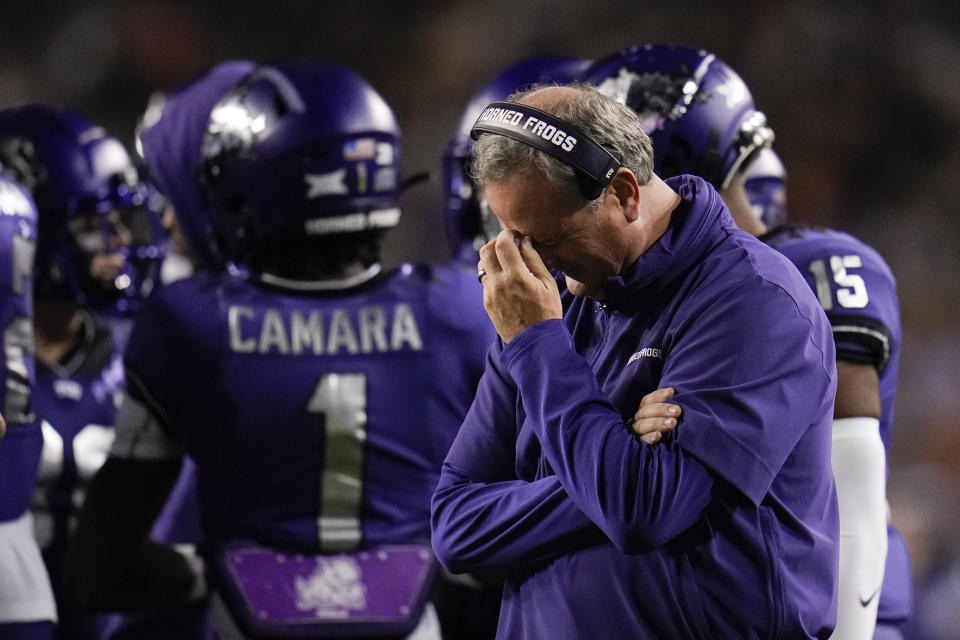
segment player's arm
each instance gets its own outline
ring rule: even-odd
[[[881,403],[879,379],[888,362],[894,337],[889,328],[899,316],[895,284],[889,269],[873,251],[845,240],[843,246],[833,246],[830,253],[817,254],[803,271],[830,319],[836,344],[838,377],[832,445],[832,465],[837,489],[840,520],[840,560],[838,618],[833,638],[865,639],[873,637],[887,549],[886,503],[885,498],[886,456],[880,433]]]
[[[840,518],[840,564],[837,626],[832,637],[845,639],[872,638],[876,621],[880,588],[883,580],[887,542],[885,486],[886,468],[884,447],[879,433],[880,402],[878,373],[874,365],[841,361],[838,365],[838,386],[835,406],[832,448],[832,463],[837,489]]]
[[[178,476],[182,462],[181,450],[164,432],[157,417],[129,393],[124,399],[117,417],[117,435],[110,456],[91,482],[65,562],[64,577],[65,596],[73,609],[80,611],[154,609],[178,605],[204,595],[205,587],[198,559],[169,546],[156,543],[149,538],[151,526],[161,510]]]

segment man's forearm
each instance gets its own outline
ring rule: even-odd
[[[433,546],[441,562],[451,572],[488,571],[534,566],[571,551],[607,541],[601,532],[570,499],[557,478],[552,476],[532,482],[518,480],[488,483],[475,480],[464,470],[445,462],[440,482],[433,499],[432,518]]]
[[[574,503],[603,530],[612,542],[625,552],[638,553],[665,543],[693,524],[712,499],[714,480],[707,468],[677,445],[655,447],[636,441],[623,425],[620,415],[603,394],[593,372],[582,358],[570,346],[566,331],[561,323],[546,322],[529,329],[504,351],[504,355],[547,459]]]

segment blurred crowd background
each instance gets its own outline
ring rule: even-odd
[[[740,72],[777,133],[776,148],[789,172],[788,198],[791,220],[844,229],[879,249],[897,275],[905,336],[888,489],[893,520],[909,539],[918,589],[917,637],[927,637],[920,625],[960,631],[960,304],[960,3],[925,1],[852,2],[739,0],[726,2],[676,0],[659,4],[629,0],[416,0],[400,1],[240,0],[200,2],[96,0],[5,2],[0,23],[0,108],[35,100],[59,102],[103,123],[115,137],[131,142],[135,124],[153,91],[176,87],[222,59],[245,58],[259,61],[307,55],[329,58],[352,67],[370,80],[395,109],[405,137],[404,173],[430,171],[435,179],[408,192],[400,227],[388,237],[388,262],[444,260],[449,256],[442,233],[440,157],[471,94],[509,63],[533,54],[561,54],[594,59],[625,46],[650,42],[676,42],[706,47]]]

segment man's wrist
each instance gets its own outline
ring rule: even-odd
[[[572,349],[573,345],[566,327],[562,319],[548,319],[531,325],[515,336],[510,342],[505,344],[501,354],[501,360],[505,368],[509,370],[517,360],[530,350],[539,348],[541,343],[549,343],[554,349],[563,344]]]

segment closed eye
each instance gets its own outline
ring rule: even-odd
[[[556,234],[543,240],[532,239],[533,243],[535,247],[551,248],[557,245],[561,242],[562,238],[562,234]]]

